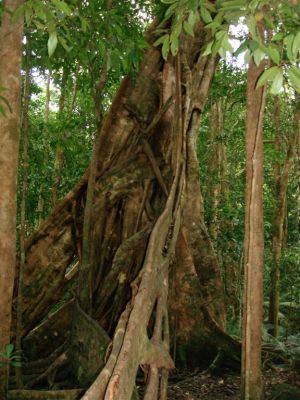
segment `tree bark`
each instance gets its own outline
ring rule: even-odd
[[[262,400],[263,388],[261,372],[261,333],[263,302],[263,270],[264,242],[263,219],[263,145],[262,137],[263,121],[265,102],[265,87],[256,90],[256,81],[264,70],[266,64],[262,63],[257,67],[251,59],[248,70],[247,93],[246,138],[246,196],[244,252],[245,256],[244,267],[244,301],[242,355],[241,396],[242,400]]]
[[[21,339],[22,341],[22,307],[23,297],[22,295],[25,258],[26,220],[26,202],[27,180],[27,162],[28,128],[28,112],[30,96],[31,64],[31,52],[29,40],[29,36],[27,36],[26,49],[26,68],[24,92],[24,97],[22,115],[22,126],[23,148],[23,170],[21,196],[21,217],[20,240],[20,254],[19,271],[18,284],[17,307],[17,316],[16,339],[16,350],[20,355],[22,351]],[[22,367],[16,368],[16,380],[18,388],[22,388],[23,384],[22,379]]]
[[[82,251],[82,256],[80,262],[78,293],[79,302],[82,308],[88,315],[92,315],[92,292],[93,282],[92,284],[93,275],[91,254],[93,250],[92,248],[91,235],[92,221],[94,201],[94,196],[98,165],[98,156],[101,150],[100,144],[101,140],[100,131],[96,133],[90,162],[88,184],[87,186],[86,201],[84,212],[83,226]],[[95,100],[96,118],[98,129],[100,125],[100,117],[102,109],[101,98],[102,91],[105,85],[107,73],[107,69],[106,65],[103,65],[101,74],[101,78],[97,85],[97,99]]]
[[[6,116],[0,116],[0,180],[1,184],[0,203],[0,255],[1,259],[0,272],[0,351],[3,352],[6,344],[10,343],[11,312],[16,258],[16,214],[18,159],[20,135],[21,75],[23,24],[22,17],[14,25],[11,20],[11,16],[10,12],[14,12],[23,2],[22,0],[5,0],[4,5],[9,12],[3,12],[0,30],[0,86],[6,89],[5,94],[6,98],[9,103],[11,110],[6,109]],[[8,365],[4,367],[0,367],[0,400],[5,399],[6,395],[8,370]]]

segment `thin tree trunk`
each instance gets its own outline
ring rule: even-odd
[[[261,334],[263,303],[263,271],[264,243],[263,220],[263,145],[262,137],[263,118],[265,103],[265,87],[256,90],[256,81],[263,71],[266,64],[262,63],[257,67],[251,59],[249,66],[247,88],[246,142],[246,189],[245,230],[244,249],[245,253],[244,270],[244,301],[243,324],[242,357],[241,394],[242,400],[261,400],[263,395],[263,388],[261,372]]]
[[[52,73],[50,69],[48,72],[46,84],[46,98],[45,102],[44,121],[46,126],[47,126],[49,122],[50,101],[51,94],[50,91],[51,77]]]
[[[50,89],[51,83],[51,79],[52,73],[51,69],[49,69],[47,77],[46,86],[45,106],[44,113],[44,129],[43,134],[46,134],[48,130],[49,118],[50,107],[51,93]],[[42,179],[40,184],[38,198],[38,205],[37,209],[38,219],[38,227],[40,227],[43,220],[44,207],[43,188],[43,179]],[[46,159],[45,164],[46,165],[47,165],[48,155],[48,153],[45,154],[45,150],[43,148],[43,152]]]
[[[280,270],[280,264],[282,253],[284,234],[284,224],[286,213],[287,192],[288,188],[289,175],[297,154],[297,146],[299,142],[300,128],[300,102],[297,98],[296,108],[294,116],[293,132],[290,132],[288,142],[288,146],[285,159],[281,169],[280,162],[277,160],[274,168],[275,172],[275,201],[273,233],[272,247],[273,253],[273,264],[271,276],[271,284],[269,310],[269,321],[273,326],[271,332],[273,336],[277,337],[278,333],[278,327],[279,323],[278,319],[279,313],[279,300]],[[279,129],[274,129],[279,136],[280,132]],[[275,145],[279,140],[275,138]],[[277,111],[279,107],[275,105]]]
[[[77,98],[78,88],[78,78],[80,67],[79,61],[78,63],[77,61],[75,72],[75,77],[73,89],[73,93],[71,102],[70,107],[70,112],[72,112],[74,110]]]
[[[209,180],[208,184],[209,188],[209,203],[210,205],[209,232],[212,239],[216,240],[218,236],[220,228],[218,218],[218,208],[221,200],[222,188],[222,175],[221,177],[222,168],[223,144],[220,137],[223,131],[223,116],[222,101],[220,100],[212,105],[209,121],[210,121],[210,129],[209,146],[210,148],[208,166],[209,176]]]
[[[53,208],[57,207],[59,200],[59,189],[61,182],[61,175],[64,159],[64,153],[59,142],[56,149],[55,161],[54,166],[55,173],[54,182],[52,190],[53,198]],[[65,108],[66,93],[66,89],[68,76],[68,72],[66,67],[64,65],[63,70],[61,87],[61,91],[59,101],[58,119],[62,119],[62,114]],[[65,131],[60,136],[60,140],[65,140]]]
[[[38,197],[38,204],[37,208],[38,220],[38,227],[40,227],[43,221],[43,220],[44,202],[42,193],[43,191],[43,184],[41,183],[39,188]]]
[[[30,74],[31,66],[31,61],[29,37],[27,35],[26,50],[26,69],[24,93],[24,98],[22,114],[22,123],[23,145],[23,170],[21,196],[21,217],[20,240],[20,251],[19,274],[18,280],[17,315],[16,338],[16,351],[20,354],[22,354],[22,347],[21,343],[22,335],[22,305],[23,299],[22,295],[25,258],[25,248],[26,226],[26,200],[27,178],[27,155],[28,133],[28,111],[30,96],[30,82],[31,78]],[[16,368],[16,378],[17,388],[23,388],[22,370],[22,366]]]
[[[16,258],[16,214],[18,159],[20,135],[21,75],[23,20],[20,18],[14,25],[11,21],[11,16],[10,12],[14,12],[23,2],[22,0],[6,0],[4,4],[8,12],[3,12],[0,30],[0,86],[6,89],[5,94],[6,98],[9,103],[11,110],[6,109],[6,116],[0,116],[0,180],[1,184],[0,199],[0,256],[1,260],[0,267],[0,352],[5,351],[5,345],[10,343],[10,335],[12,304],[12,300],[14,281]],[[6,399],[6,395],[8,372],[9,368],[8,365],[0,367],[0,400]]]

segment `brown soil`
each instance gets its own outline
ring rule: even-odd
[[[224,371],[224,376],[212,376],[208,373],[202,372],[192,374],[190,373],[176,373],[171,376],[168,394],[168,400],[196,400],[200,399],[211,400],[228,400],[226,399],[236,400],[240,400],[240,376],[229,371]],[[272,389],[276,385],[286,383],[290,385],[300,386],[300,377],[289,371],[278,368],[273,368],[268,370],[264,373],[265,389],[265,400],[272,399],[273,395],[271,395]]]

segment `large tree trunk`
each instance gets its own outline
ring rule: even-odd
[[[20,237],[20,255],[19,260],[18,283],[17,307],[16,311],[17,315],[16,338],[16,351],[21,354],[22,350],[21,342],[22,338],[22,305],[23,301],[22,294],[23,280],[25,260],[26,256],[25,251],[26,227],[26,203],[27,181],[27,169],[28,131],[29,120],[28,119],[28,112],[30,97],[31,67],[31,52],[29,38],[28,34],[26,45],[26,68],[24,90],[22,117],[22,124],[23,163],[22,167],[23,170],[21,188],[21,199],[20,212],[21,216]],[[23,384],[22,379],[22,366],[16,368],[16,380],[18,388],[22,388]]]
[[[21,0],[8,0],[4,2],[5,10],[2,16],[0,31],[0,87],[6,89],[3,93],[9,103],[9,107],[4,106],[6,112],[6,116],[0,115],[0,180],[1,184],[0,197],[0,291],[0,350],[2,353],[5,349],[5,345],[10,343],[10,335],[12,300],[15,270],[16,254],[16,204],[18,161],[18,157],[20,134],[20,113],[21,91],[21,71],[22,49],[23,21],[20,18],[14,25],[11,20],[11,12],[15,11],[17,7],[24,2]],[[5,393],[7,382],[8,363],[5,367],[0,367],[0,399],[6,399]]]
[[[138,366],[143,365],[145,370],[149,371],[145,399],[165,398],[167,370],[174,365],[168,353],[169,343],[167,302],[168,286],[168,272],[176,260],[176,272],[189,271],[191,280],[186,288],[187,295],[193,300],[194,309],[189,311],[195,320],[194,324],[184,321],[184,315],[177,315],[177,333],[184,343],[187,358],[192,351],[187,344],[193,339],[197,340],[203,332],[208,336],[212,325],[222,328],[224,319],[224,304],[223,291],[216,256],[204,224],[196,152],[196,139],[201,115],[215,67],[215,59],[211,57],[200,57],[199,52],[207,39],[200,25],[195,38],[183,38],[180,56],[163,61],[159,48],[150,47],[135,82],[125,78],[99,133],[98,168],[91,223],[92,250],[90,264],[92,271],[92,316],[110,335],[114,335],[111,354],[104,369],[84,398],[130,399],[134,386]],[[23,330],[24,336],[44,318],[53,304],[60,298],[68,282],[66,270],[76,257],[81,258],[81,240],[88,171],[83,178],[28,241],[25,275]],[[171,296],[172,308],[181,309],[180,299]],[[149,34],[149,43],[155,39],[153,34]],[[171,292],[182,289],[172,285]],[[186,310],[191,305],[182,301]],[[64,324],[62,335],[69,328]],[[43,349],[43,339],[37,345]],[[38,333],[38,328],[28,336]],[[205,313],[200,312],[200,308],[205,308]]]

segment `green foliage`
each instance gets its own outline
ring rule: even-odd
[[[300,92],[300,73],[297,65],[300,60],[299,56],[300,44],[300,32],[299,25],[300,19],[299,4],[285,0],[279,2],[274,0],[270,1],[258,0],[249,1],[245,0],[219,0],[214,3],[201,0],[196,1],[192,0],[187,1],[179,0],[162,0],[163,4],[168,4],[163,21],[171,20],[171,27],[170,32],[164,34],[162,41],[158,40],[156,44],[162,44],[162,55],[166,59],[170,51],[174,56],[178,51],[178,39],[183,27],[184,33],[193,36],[196,24],[201,20],[207,29],[211,31],[212,38],[202,50],[202,56],[214,55],[218,54],[223,58],[228,53],[233,53],[230,36],[228,32],[229,27],[238,23],[246,25],[249,32],[249,38],[240,38],[240,45],[235,55],[246,51],[247,62],[252,58],[257,65],[267,58],[276,65],[276,73],[267,72],[258,83],[262,85],[269,81],[271,82],[271,94],[278,94],[289,83],[296,91]],[[263,38],[262,31],[265,27],[269,33],[267,40]]]
[[[3,367],[7,365],[11,365],[16,367],[21,366],[20,360],[21,362],[21,358],[14,350],[14,345],[10,343],[5,345],[4,350],[3,352],[0,352],[0,367]]]
[[[55,163],[57,149],[63,150],[64,160],[60,173],[61,179],[59,188],[59,197],[65,195],[81,177],[88,165],[94,136],[96,130],[95,115],[95,104],[101,103],[102,120],[122,77],[130,73],[133,80],[143,54],[147,46],[142,34],[156,4],[147,0],[133,1],[124,1],[118,4],[114,3],[112,8],[108,10],[105,2],[94,0],[87,2],[78,2],[71,0],[49,0],[45,2],[29,0],[14,14],[14,20],[25,14],[27,35],[32,50],[31,67],[34,77],[30,89],[28,147],[28,186],[26,202],[27,234],[38,226],[38,201],[41,196],[43,200],[43,209],[41,217],[45,219],[53,207],[52,192],[57,173]],[[47,127],[44,120],[45,106],[45,81],[51,69],[51,97],[49,121]],[[107,70],[105,84],[101,93],[97,95],[97,87],[103,68]],[[62,89],[65,93],[64,110],[59,113],[59,101]],[[70,110],[75,87],[77,92],[74,108]],[[8,108],[0,98],[0,111]],[[21,160],[19,175],[23,173]],[[67,78],[63,83],[63,70]],[[27,66],[24,57],[23,70]],[[18,213],[18,227],[21,220]],[[18,200],[21,195],[19,186]]]
[[[71,99],[72,91],[66,100],[66,109],[60,116],[55,109],[60,94],[55,87],[51,91],[51,108],[47,127],[44,120],[45,94],[39,86],[33,85],[31,90],[32,96],[29,112],[30,126],[28,134],[28,174],[26,204],[26,214],[30,231],[38,225],[38,198],[41,190],[44,203],[42,218],[46,218],[53,206],[52,199],[52,190],[56,173],[55,164],[56,148],[61,148],[64,153],[64,164],[61,172],[62,180],[59,189],[60,196],[65,195],[75,184],[80,178],[88,165],[95,127],[94,116],[94,106],[89,89],[85,83],[85,76],[79,84],[76,106],[72,113],[69,112],[69,103]],[[20,167],[20,176],[23,172]],[[19,200],[21,195],[19,191]]]
[[[217,69],[201,125],[198,149],[200,168],[200,179],[204,202],[205,218],[209,231],[213,222],[219,227],[217,236],[214,242],[221,266],[227,301],[228,318],[227,329],[231,334],[239,335],[240,317],[238,310],[241,306],[242,286],[244,222],[245,186],[245,127],[244,123],[246,110],[245,96],[246,88],[246,72],[222,61]],[[270,277],[273,266],[272,244],[274,220],[274,210],[277,199],[274,184],[274,161],[284,162],[286,155],[288,137],[295,128],[292,117],[295,109],[294,99],[283,95],[280,97],[281,111],[281,123],[280,128],[282,145],[279,154],[274,147],[274,137],[275,133],[273,103],[272,96],[267,95],[264,122],[264,219],[265,241],[265,299],[268,299],[270,288]],[[282,302],[292,304],[300,304],[300,259],[299,236],[297,210],[297,167],[290,176],[287,202],[288,206],[286,223],[288,228],[287,244],[284,245],[280,268],[281,279],[280,296]],[[222,180],[211,161],[216,153],[216,143],[224,144],[226,157],[227,181],[227,196],[221,195],[218,199],[217,211],[215,211],[211,193],[211,186],[221,184]],[[299,330],[300,322],[300,316],[297,308],[292,308],[282,304],[280,308],[281,312],[281,334],[284,338],[291,333]],[[221,132],[212,140],[211,129],[212,108],[217,102],[222,108],[224,125]],[[278,70],[278,66],[272,66],[276,74]],[[211,220],[216,214],[216,221]]]

